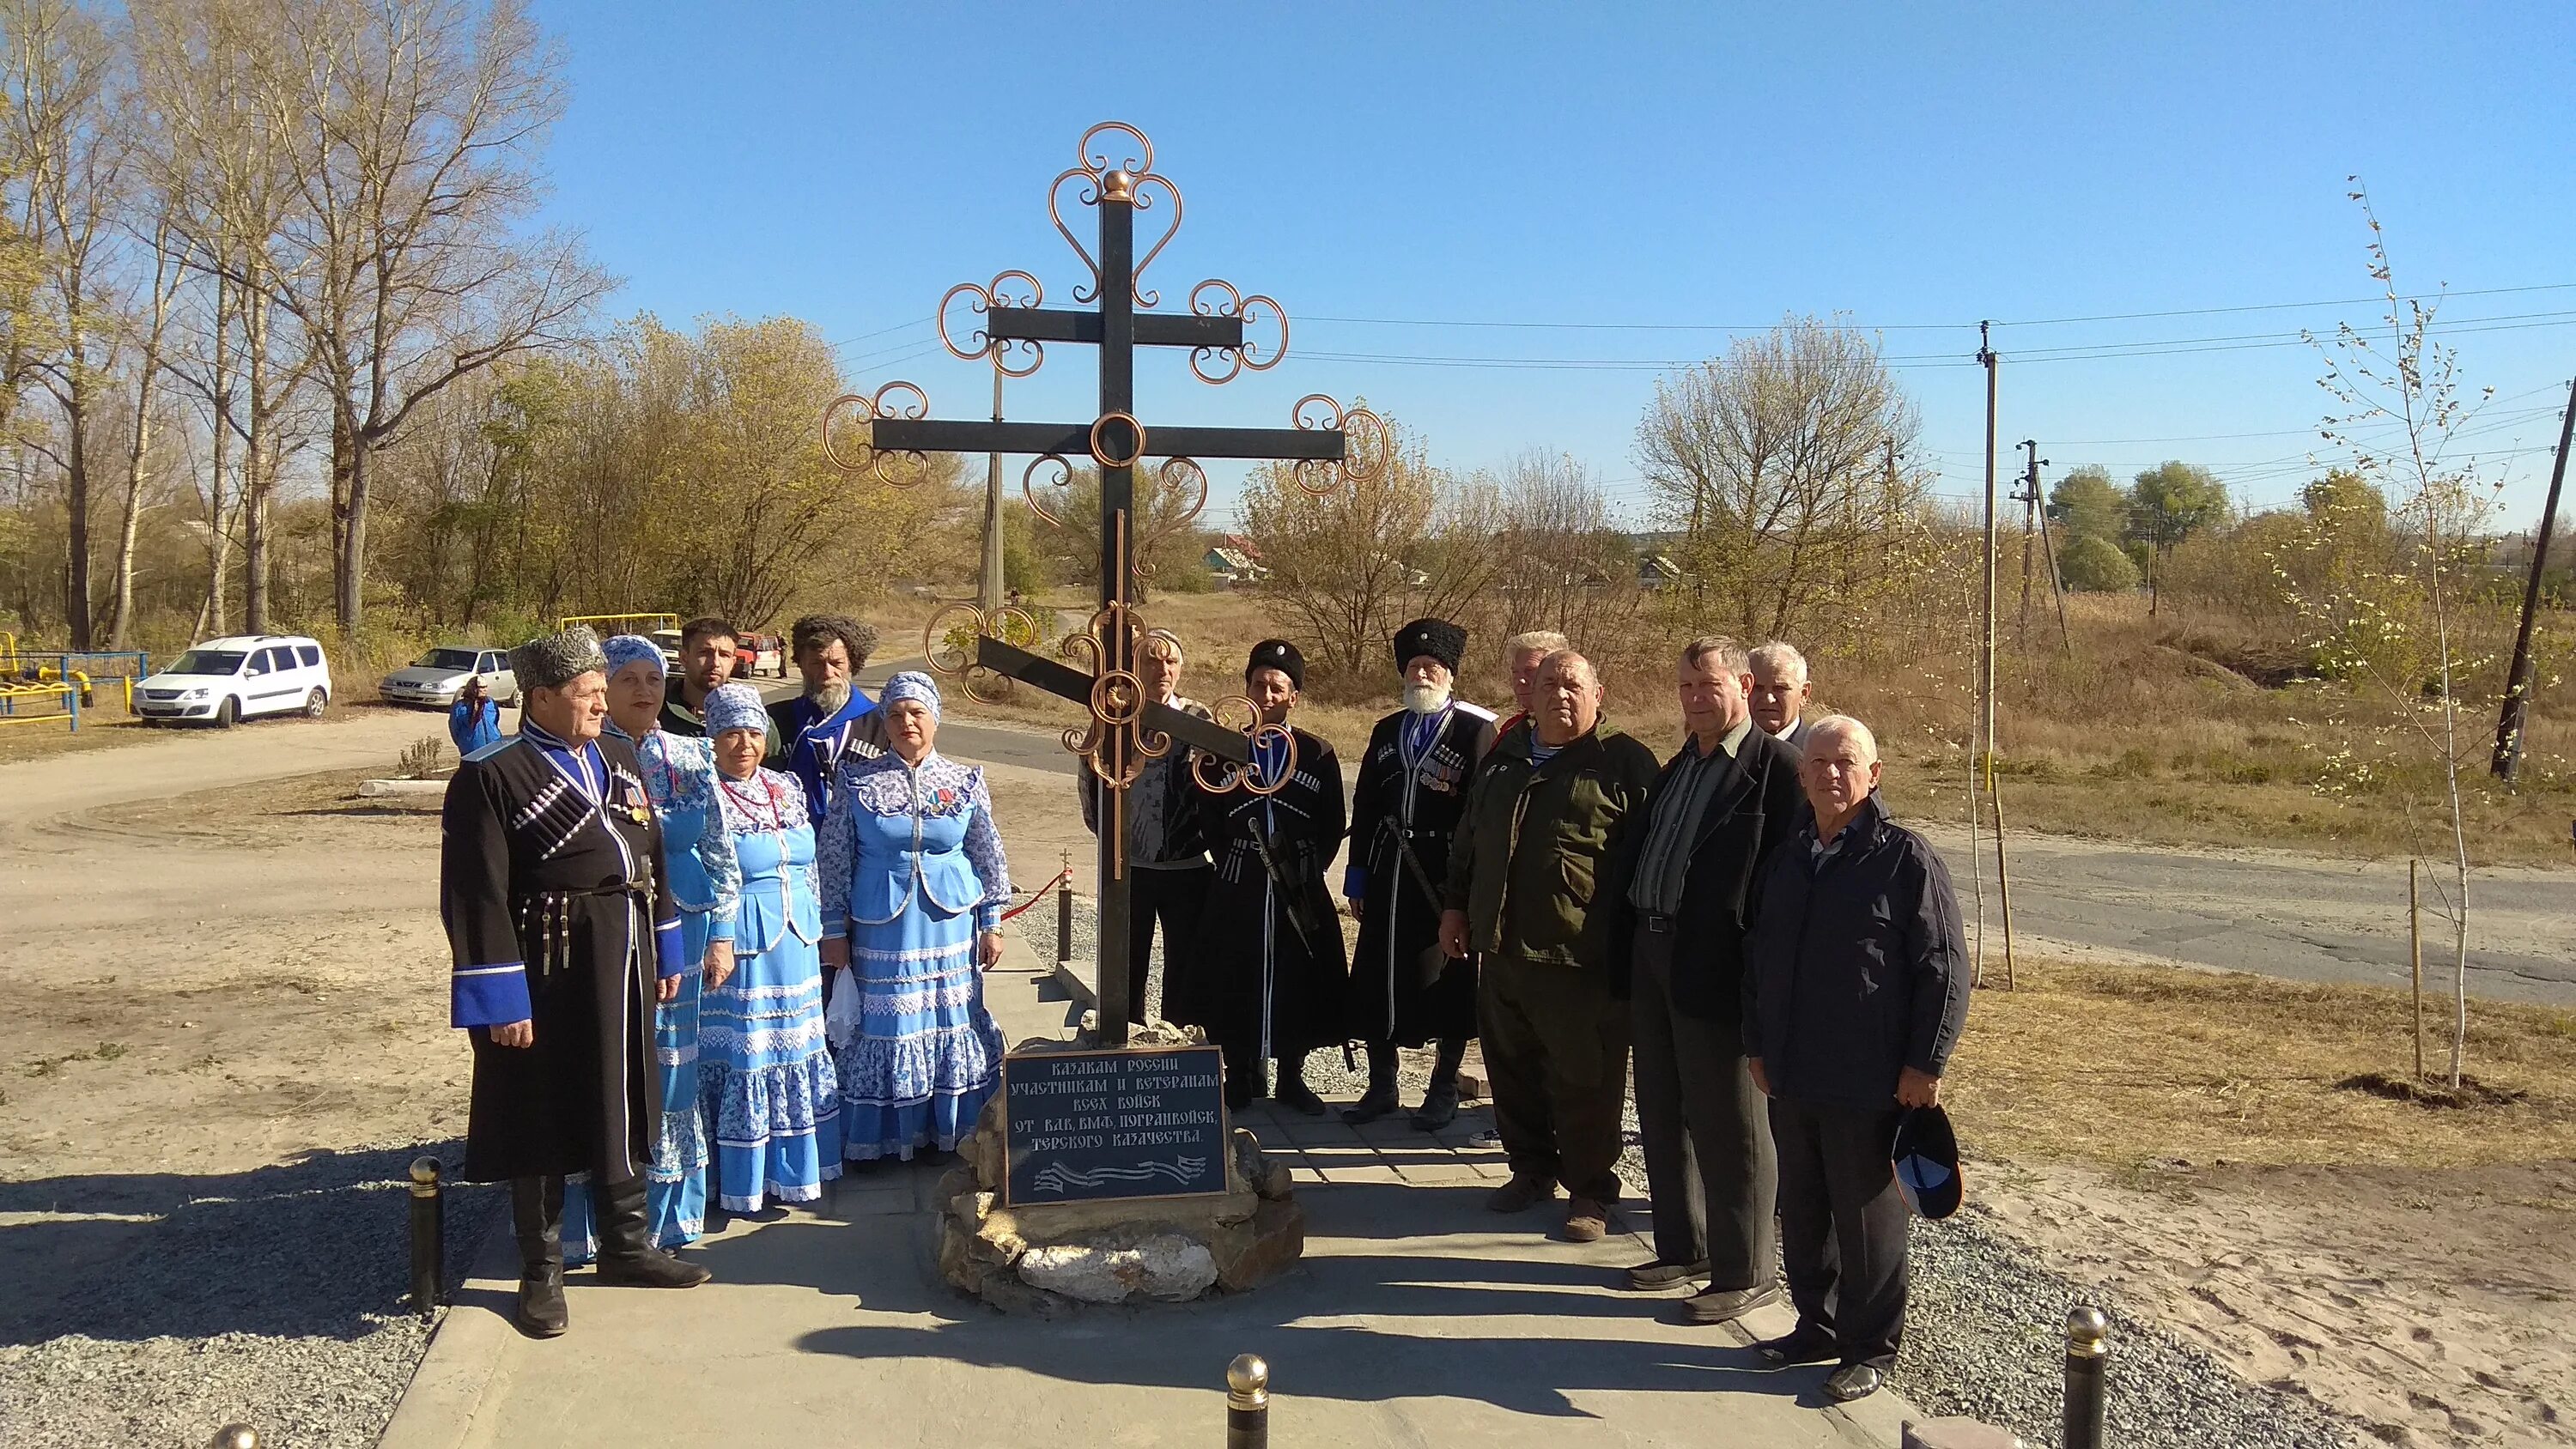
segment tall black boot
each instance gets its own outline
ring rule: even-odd
[[[1238,1049],[1229,1045],[1224,1049],[1224,1096],[1229,1111],[1240,1112],[1269,1093],[1264,1061],[1254,1051]]]
[[[1356,1126],[1377,1120],[1393,1113],[1400,1106],[1399,1061],[1396,1045],[1390,1041],[1381,1042],[1373,1041],[1366,1045],[1369,1068],[1368,1087],[1360,1100],[1341,1114],[1346,1123]]]
[[[1413,1124],[1418,1130],[1436,1131],[1449,1125],[1457,1114],[1459,1099],[1458,1079],[1463,1061],[1466,1043],[1464,1039],[1444,1038],[1439,1040],[1435,1066],[1421,1107],[1413,1116]]]
[[[510,1180],[514,1230],[522,1261],[522,1277],[511,1320],[522,1333],[533,1338],[552,1338],[566,1332],[568,1312],[563,1290],[561,1231],[565,1183],[562,1177],[523,1177]]]
[[[1325,1103],[1304,1081],[1302,1071],[1307,1052],[1299,1051],[1278,1058],[1278,1084],[1272,1094],[1274,1100],[1305,1115],[1320,1116],[1327,1111]]]
[[[676,1258],[651,1244],[647,1216],[646,1183],[640,1174],[611,1184],[594,1177],[593,1191],[601,1244],[597,1270],[601,1282],[630,1286],[662,1288],[691,1288],[707,1281],[712,1275],[705,1267]]]

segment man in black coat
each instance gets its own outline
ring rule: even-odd
[[[1893,822],[1874,792],[1881,771],[1874,737],[1858,720],[1831,715],[1809,726],[1801,772],[1813,819],[1763,867],[1746,944],[1743,1013],[1754,1078],[1768,1096],[1778,1157],[1782,1257],[1799,1324],[1793,1333],[1758,1346],[1772,1364],[1840,1359],[1824,1388],[1844,1402],[1876,1391],[1897,1355],[1906,1305],[1908,1212],[1891,1171],[1891,1148],[1905,1112],[1937,1104],[1940,1078],[1967,1019],[1970,976],[1955,895],[1942,861],[1923,837]]]
[[[1767,1112],[1747,1066],[1741,1017],[1744,929],[1756,868],[1807,814],[1795,751],[1755,723],[1746,699],[1753,680],[1745,648],[1733,639],[1709,635],[1686,644],[1677,667],[1680,704],[1689,736],[1658,777],[1626,876],[1637,1109],[1652,1205],[1656,1259],[1627,1271],[1630,1287],[1654,1291],[1705,1277],[1706,1287],[1683,1308],[1689,1322],[1730,1322],[1779,1297],[1774,1265],[1775,1166]]]
[[[565,1330],[561,1226],[566,1175],[592,1173],[602,1243],[597,1270],[603,1282],[685,1288],[707,1280],[707,1269],[669,1256],[649,1242],[644,1178],[661,1116],[653,1040],[655,1003],[676,994],[683,968],[679,911],[662,870],[662,838],[636,755],[623,737],[601,735],[606,712],[605,661],[595,635],[578,627],[514,648],[510,661],[524,701],[520,732],[469,754],[448,786],[443,805],[440,907],[453,956],[451,1022],[470,1031],[474,1061],[464,1179],[509,1181],[523,1271],[513,1322],[531,1337],[554,1337]]]
[[[1341,1114],[1354,1126],[1384,1117],[1399,1107],[1398,1048],[1439,1043],[1434,1069],[1414,1125],[1429,1132],[1448,1125],[1457,1114],[1458,1076],[1467,1042],[1476,1035],[1477,987],[1475,962],[1447,957],[1437,941],[1451,838],[1465,809],[1468,782],[1496,735],[1492,712],[1457,699],[1451,689],[1468,638],[1462,627],[1428,617],[1405,625],[1393,637],[1393,654],[1404,685],[1404,707],[1378,721],[1358,766],[1344,891],[1360,924],[1347,1000],[1349,1034],[1367,1045],[1370,1083],[1360,1101]]]

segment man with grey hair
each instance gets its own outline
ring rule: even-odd
[[[1882,767],[1872,732],[1855,719],[1834,714],[1812,724],[1800,770],[1812,817],[1763,867],[1746,944],[1742,1011],[1753,1079],[1767,1095],[1778,1160],[1782,1258],[1798,1321],[1794,1332],[1757,1346],[1773,1365],[1840,1360],[1824,1389],[1845,1402],[1877,1391],[1897,1356],[1906,1306],[1909,1215],[1890,1166],[1893,1141],[1907,1112],[1937,1105],[1941,1077],[1966,1021],[1970,978],[1956,898],[1941,858],[1921,836],[1893,821],[1876,793]]]
[[[1657,779],[1626,885],[1636,1101],[1653,1212],[1655,1261],[1628,1270],[1629,1286],[1649,1292],[1705,1278],[1706,1288],[1682,1307],[1686,1321],[1731,1322],[1779,1297],[1774,1259],[1775,1168],[1764,1102],[1747,1069],[1741,1015],[1744,927],[1759,864],[1799,827],[1805,813],[1795,750],[1755,726],[1746,701],[1753,680],[1743,645],[1720,635],[1687,643],[1678,662],[1678,691],[1687,738]]]
[[[1773,640],[1752,648],[1748,664],[1753,683],[1748,703],[1753,721],[1767,733],[1795,749],[1802,748],[1805,730],[1802,713],[1810,694],[1810,673],[1807,660],[1799,650],[1785,641]]]
[[[1505,641],[1503,650],[1516,703],[1517,713],[1497,724],[1497,738],[1529,722],[1533,695],[1540,666],[1549,655],[1573,649],[1566,635],[1554,631],[1534,630],[1516,634]]]
[[[625,737],[602,734],[607,699],[606,662],[595,635],[580,626],[510,651],[523,706],[520,732],[472,752],[448,785],[443,805],[440,906],[452,953],[451,1022],[469,1031],[474,1059],[464,1179],[508,1181],[523,1273],[512,1320],[529,1337],[553,1337],[566,1329],[561,1232],[566,1175],[591,1173],[601,1241],[597,1272],[604,1282],[685,1288],[707,1280],[707,1269],[666,1255],[649,1240],[645,1178],[662,1115],[653,1043],[655,1002],[675,998],[686,966],[679,909],[661,867],[663,840],[637,757]]]
[[[1621,915],[1613,869],[1656,775],[1656,758],[1640,741],[1601,721],[1602,686],[1589,660],[1569,649],[1546,655],[1532,680],[1530,724],[1500,739],[1479,764],[1451,838],[1438,943],[1447,959],[1479,959],[1478,1023],[1498,1131],[1513,1174],[1487,1201],[1494,1212],[1520,1212],[1552,1200],[1560,1183],[1571,1197],[1562,1232],[1569,1242],[1598,1242],[1622,1190],[1617,1172],[1630,1038],[1629,1010],[1616,991],[1614,933]]]

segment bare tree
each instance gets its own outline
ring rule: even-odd
[[[1292,466],[1277,463],[1259,468],[1245,487],[1242,504],[1247,531],[1259,546],[1269,575],[1261,587],[1296,616],[1330,668],[1348,679],[1367,674],[1393,629],[1413,614],[1459,615],[1492,585],[1499,562],[1503,512],[1493,486],[1431,466],[1420,442],[1391,422],[1387,461],[1377,476],[1317,493],[1302,487]]]
[[[1571,456],[1532,449],[1511,460],[1499,480],[1503,527],[1495,588],[1503,603],[1502,630],[1546,629],[1562,633],[1584,645],[1595,646],[1633,613],[1639,597],[1636,553],[1612,519],[1606,495]]]
[[[371,463],[422,401],[470,374],[509,358],[571,341],[610,283],[569,235],[514,236],[540,198],[536,153],[563,105],[560,57],[517,0],[292,0],[269,72],[284,111],[299,118],[284,156],[298,204],[287,228],[290,261],[275,280],[276,297],[300,322],[329,411],[335,612],[344,631],[362,620]]]
[[[127,137],[113,115],[118,104],[115,48],[97,18],[69,0],[0,0],[0,36],[5,36],[5,117],[0,117],[0,149],[10,157],[12,224],[32,245],[40,280],[19,338],[26,370],[59,409],[60,433],[22,435],[58,468],[64,481],[67,522],[66,618],[72,648],[89,649],[95,643],[91,572],[92,448],[118,339],[113,229],[124,201]]]
[[[1638,461],[1656,495],[1659,521],[1682,536],[1676,550],[1687,581],[1672,593],[1694,617],[1690,622],[1756,637],[1790,635],[1809,622],[1816,607],[1880,577],[1873,540],[1914,502],[1912,484],[1881,466],[1889,445],[1904,453],[1918,430],[1917,414],[1887,369],[1873,340],[1852,327],[1793,317],[1763,336],[1739,339],[1726,355],[1661,383],[1638,432]]]

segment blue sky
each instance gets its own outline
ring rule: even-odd
[[[1210,389],[1174,354],[1139,363],[1145,421],[1279,425],[1303,392],[1363,397],[1424,435],[1439,462],[1480,469],[1534,446],[1573,454],[1632,513],[1643,500],[1632,439],[1660,371],[1794,313],[1841,314],[1881,335],[1923,414],[1923,461],[1960,497],[1981,487],[1982,395],[1974,322],[2000,321],[2002,444],[2034,436],[2053,468],[2100,461],[2122,477],[2170,456],[2209,464],[2258,505],[2296,493],[2327,401],[2297,330],[2371,318],[2369,306],[2274,306],[2367,296],[2362,227],[2344,178],[2369,184],[2406,290],[2443,287],[2465,378],[2498,392],[2475,439],[2508,484],[2508,522],[2536,511],[2576,346],[2576,108],[2566,84],[2576,11],[2560,5],[2264,6],[679,5],[538,1],[569,56],[570,113],[552,141],[550,221],[583,229],[603,264],[627,279],[615,310],[810,318],[864,386],[903,376],[927,388],[935,416],[983,416],[990,372],[940,352],[928,317],[949,285],[1023,267],[1062,305],[1084,272],[1047,220],[1045,190],[1094,120],[1139,124],[1187,199],[1184,226],[1145,280],[1173,310],[1209,275],[1280,298],[1295,328],[1281,368]],[[1064,347],[1008,396],[1012,417],[1087,420],[1095,384],[1088,349]]]

